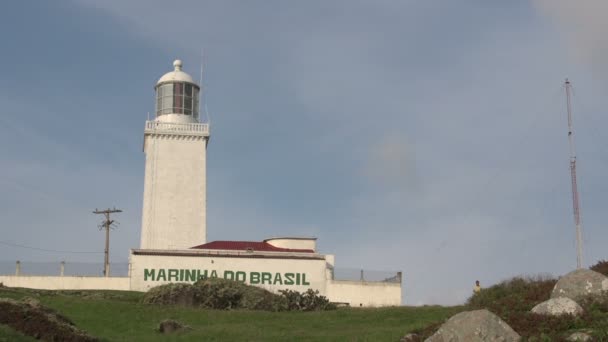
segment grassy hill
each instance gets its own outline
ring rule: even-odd
[[[441,307],[437,306],[377,308],[343,308],[333,311],[311,312],[272,312],[236,310],[232,311],[205,310],[172,306],[162,306],[146,305],[139,303],[143,294],[136,292],[108,291],[49,291],[8,288],[0,288],[0,297],[19,299],[26,297],[34,297],[44,305],[54,309],[74,322],[77,327],[105,341],[155,341],[159,340],[210,341],[242,340],[253,341],[291,341],[295,340],[310,341],[322,340],[327,341],[397,341],[407,332],[426,327],[434,323],[439,323],[462,309],[462,307]],[[166,336],[157,332],[159,322],[165,319],[174,319],[190,326],[193,330],[175,335]],[[0,341],[32,341],[32,339],[21,335],[6,326],[0,325]]]

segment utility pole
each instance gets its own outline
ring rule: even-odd
[[[582,268],[583,262],[582,239],[581,214],[580,213],[580,201],[577,184],[576,165],[576,158],[574,142],[573,122],[571,104],[571,86],[570,82],[567,78],[565,81],[566,98],[567,102],[568,126],[568,136],[570,151],[570,163],[571,179],[572,195],[574,219],[575,223],[576,237],[577,261],[577,268]]]
[[[105,228],[106,232],[106,235],[104,257],[104,276],[108,278],[110,273],[109,262],[109,236],[110,228],[112,228],[115,221],[110,219],[110,214],[115,213],[119,213],[123,211],[118,209],[112,208],[114,209],[98,210],[97,207],[93,213],[96,214],[103,214],[105,219],[99,226],[100,230]]]

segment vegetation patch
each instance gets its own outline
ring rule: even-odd
[[[42,304],[69,318],[79,328],[104,341],[165,341],[169,340],[192,341],[229,341],[236,340],[259,341],[397,341],[407,333],[445,319],[463,310],[463,306],[453,307],[430,306],[414,307],[348,308],[325,311],[291,311],[277,312],[258,310],[216,310],[176,305],[148,305],[141,302],[144,293],[133,292],[88,290],[84,291],[47,291],[5,287],[0,289],[0,297],[9,297],[19,301],[26,297],[35,297]],[[177,332],[173,335],[166,335],[159,333],[159,322],[167,319],[172,319],[191,327],[191,330]],[[18,334],[15,330],[4,325],[0,325],[0,341],[30,341],[34,339]]]
[[[50,309],[43,306],[35,299],[27,297],[23,302],[8,298],[0,298],[0,323],[8,326],[24,334],[39,339],[50,341],[65,341],[84,342],[97,341],[97,339],[78,329],[74,325],[70,320]]]
[[[578,317],[566,314],[558,316],[542,315],[529,312],[534,306],[549,299],[554,286],[558,282],[554,278],[539,276],[535,277],[516,277],[484,289],[470,297],[463,309],[468,310],[487,309],[500,317],[520,335],[524,341],[566,341],[569,336],[576,332],[585,332],[592,336],[599,341],[608,341],[608,292],[604,292],[600,295],[590,295],[576,302],[583,308],[584,313]],[[415,331],[422,340],[430,336],[439,328],[440,324],[434,324]],[[601,261],[599,264],[604,265]]]
[[[193,284],[166,284],[152,288],[142,297],[142,303],[147,304],[176,305],[209,309],[229,310],[238,309],[274,311],[314,311],[335,309],[335,305],[331,304],[326,297],[319,295],[318,291],[309,290],[304,293],[289,290],[281,291],[281,294],[275,294],[259,287],[247,285],[243,283],[219,278],[209,278],[200,280]]]
[[[602,274],[606,276],[608,276],[608,261],[604,260],[600,260],[594,265],[590,267],[591,270]]]

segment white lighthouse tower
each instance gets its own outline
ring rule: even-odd
[[[191,76],[182,71],[182,62],[178,60],[173,62],[174,70],[163,75],[155,85],[156,99],[155,120],[146,121],[144,135],[144,151],[146,156],[141,236],[141,249],[185,249],[206,242],[206,149],[209,139],[209,123],[199,122],[199,100],[200,86],[194,82]]]

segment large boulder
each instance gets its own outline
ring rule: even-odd
[[[587,269],[577,269],[560,278],[552,291],[551,298],[566,297],[576,301],[588,295],[599,295],[603,291],[608,290],[608,278],[600,273]]]
[[[538,314],[556,316],[564,314],[570,314],[576,316],[580,316],[583,312],[582,307],[572,299],[565,297],[558,297],[556,298],[552,298],[539,304],[532,308],[531,312]]]
[[[443,324],[435,334],[424,341],[428,342],[485,342],[494,341],[498,342],[519,341],[521,338],[510,326],[497,316],[486,309],[472,311],[462,312],[451,317],[447,322]]]

